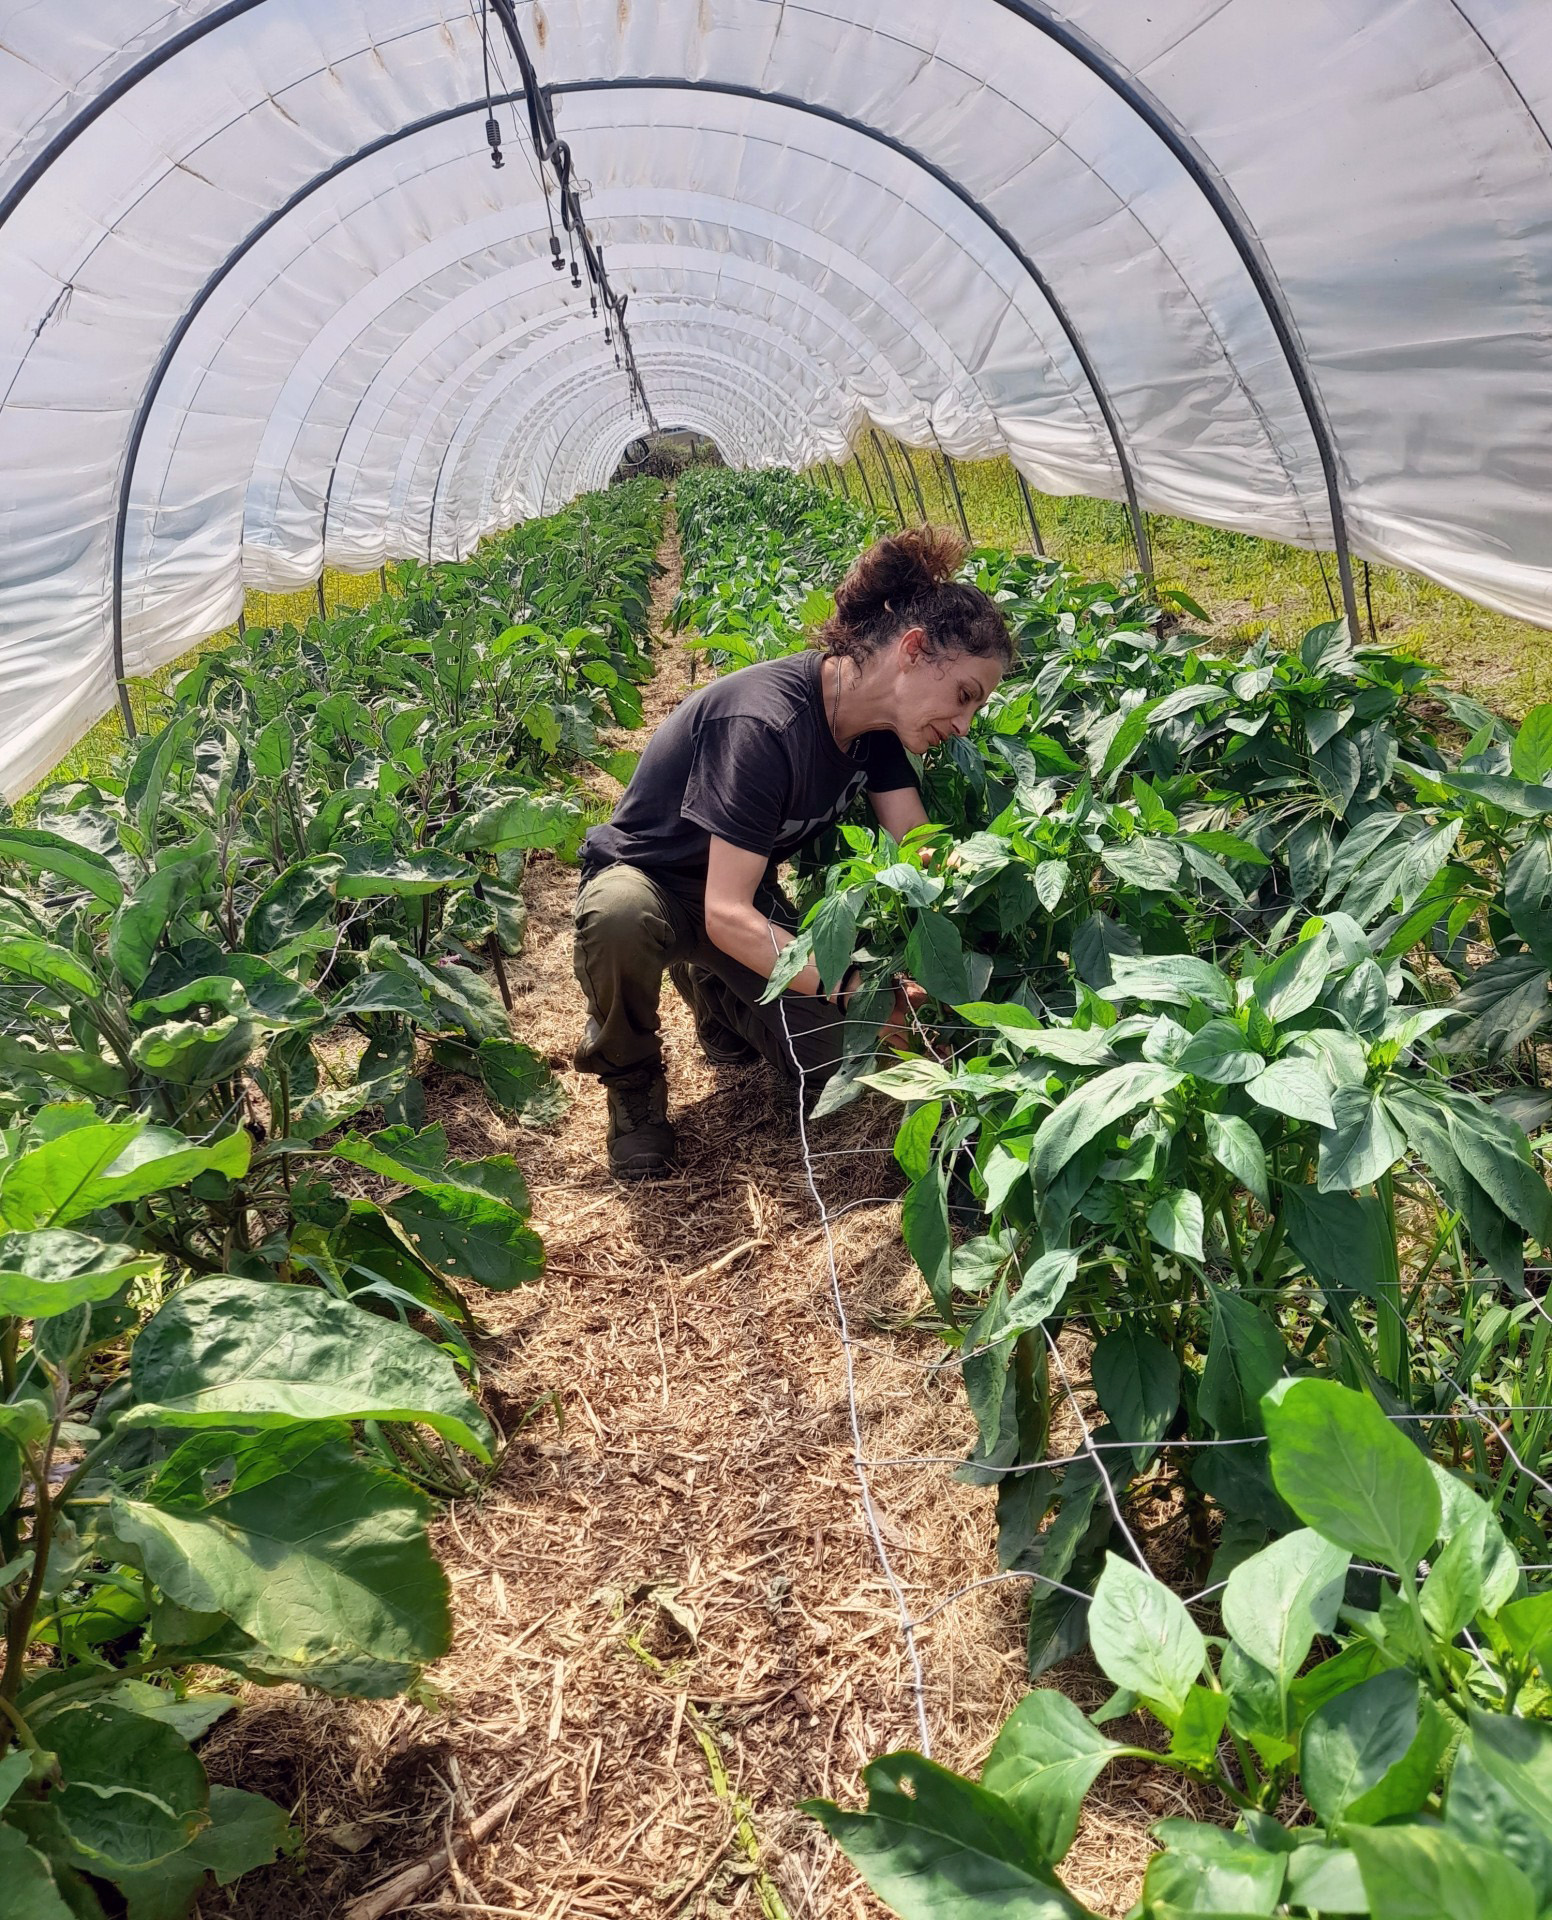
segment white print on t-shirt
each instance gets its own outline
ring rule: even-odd
[[[778,844],[783,845],[791,841],[805,842],[840,817],[863,788],[866,781],[866,774],[858,772],[830,810],[817,818],[804,822],[784,820],[778,832]]]

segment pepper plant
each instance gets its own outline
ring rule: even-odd
[[[1204,1632],[1188,1605],[1128,1556],[1108,1557],[1091,1607],[1094,1657],[1118,1691],[1089,1717],[1055,1690],[1031,1691],[1013,1712],[974,1782],[907,1751],[867,1767],[868,1807],[851,1813],[826,1800],[807,1803],[875,1889],[905,1919],[1018,1912],[1052,1917],[1089,1914],[1059,1878],[1090,1786],[1118,1760],[1194,1781],[1231,1825],[1169,1817],[1152,1829],[1161,1846],[1145,1873],[1135,1920],[1177,1920],[1177,1916],[1374,1915],[1376,1920],[1536,1920],[1552,1906],[1551,1594],[1531,1595],[1489,1505],[1415,1445],[1371,1398],[1326,1380],[1283,1378],[1262,1401],[1273,1483],[1300,1525],[1234,1568],[1218,1596],[1223,1632]],[[1115,1740],[1102,1729],[1121,1717],[1146,1713],[1169,1745]]]

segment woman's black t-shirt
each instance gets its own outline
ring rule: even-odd
[[[610,864],[623,863],[663,873],[665,878],[705,886],[711,836],[768,858],[767,874],[843,813],[860,791],[887,792],[915,786],[911,764],[895,733],[880,730],[860,736],[847,751],[838,746],[824,710],[820,654],[807,651],[740,668],[687,698],[654,732],[610,821],[589,831],[582,850],[583,878]]]

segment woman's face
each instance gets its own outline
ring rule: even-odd
[[[897,661],[894,685],[896,712],[893,730],[910,751],[923,755],[950,735],[966,735],[974,715],[985,704],[1003,676],[1003,664],[997,657],[972,655],[956,651],[929,652],[925,632],[918,627],[907,630],[895,644]]]

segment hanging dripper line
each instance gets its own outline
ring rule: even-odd
[[[574,179],[570,145],[557,136],[551,93],[541,85],[517,19],[513,0],[485,0],[486,10],[493,6],[518,65],[534,152],[542,170],[546,166],[555,174],[561,223],[572,253],[573,284],[578,284],[575,255],[580,254],[594,308],[602,308],[606,344],[610,345],[629,382],[632,405],[640,404],[649,433],[658,431],[658,424],[643,383],[625,316],[628,296],[616,293],[609,280],[602,251],[588,228]],[[562,248],[552,229],[552,257],[557,268],[562,267]]]

